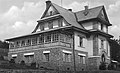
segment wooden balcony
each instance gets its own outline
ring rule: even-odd
[[[62,47],[71,48],[71,43],[68,43],[60,41],[59,42],[57,41],[58,42],[53,42],[41,44],[32,45],[28,46],[21,47],[12,49],[9,49],[9,52],[19,51],[28,50],[40,49],[44,49],[52,47]]]

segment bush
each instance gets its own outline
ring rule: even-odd
[[[101,62],[100,66],[99,67],[100,70],[106,70],[106,63],[105,62]]]
[[[12,58],[9,62],[10,64],[14,64],[15,62],[14,58],[13,60]]]
[[[25,65],[25,61],[22,60],[20,63],[20,65]]]
[[[36,67],[36,62],[32,63],[31,62],[31,66],[34,70]]]

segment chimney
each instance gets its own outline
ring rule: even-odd
[[[72,9],[67,9],[70,11],[72,11]]]
[[[85,17],[89,12],[88,6],[84,6],[85,10],[84,13]]]
[[[46,0],[46,9],[51,5],[51,1],[50,0]]]

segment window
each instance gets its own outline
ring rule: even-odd
[[[65,35],[64,34],[60,34],[60,41],[63,41],[64,42]]]
[[[53,11],[50,11],[50,16],[53,15]]]
[[[53,40],[53,42],[55,42],[59,40],[59,35],[56,33],[54,33],[52,38]]]
[[[10,44],[10,48],[14,48],[14,43],[12,41]]]
[[[17,54],[13,54],[12,57],[12,59],[16,60],[15,59],[17,58]]]
[[[69,53],[63,53],[63,61],[67,62],[71,62],[71,54]]]
[[[39,44],[43,44],[44,42],[44,35],[40,35],[39,38]]]
[[[70,39],[70,35],[66,35],[66,42],[70,43],[71,37]]]
[[[46,63],[47,62],[49,61],[49,53],[44,53],[44,57]]]
[[[27,55],[23,56],[26,58],[26,63],[32,63],[34,60],[34,55]]]
[[[106,24],[106,31],[108,34],[108,26]]]
[[[104,49],[104,40],[101,40],[101,49]]]
[[[32,45],[36,45],[37,43],[37,38],[32,38]]]
[[[26,44],[28,46],[32,45],[31,44],[31,39],[27,39]]]
[[[60,27],[64,26],[62,24],[62,19],[59,19],[58,22],[58,26]]]
[[[85,64],[85,56],[79,55],[78,54],[79,62],[79,63],[84,64]]]
[[[20,41],[17,41],[16,43],[16,47],[20,47]]]
[[[40,28],[42,32],[44,29],[44,24],[40,24]]]
[[[49,29],[52,29],[53,27],[53,21],[50,21],[48,24]]]
[[[51,34],[47,34],[45,38],[45,42],[51,42]]]
[[[82,47],[83,47],[83,37],[79,36],[79,46]]]
[[[25,41],[23,39],[21,42],[21,46],[25,46]]]
[[[103,24],[101,24],[101,30],[103,30]]]

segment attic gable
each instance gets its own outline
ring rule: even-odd
[[[48,17],[54,15],[59,14],[59,13],[52,5],[51,3],[50,6],[48,6],[43,14],[44,15],[40,18]]]
[[[104,5],[100,12],[98,16],[99,19],[100,17],[100,19],[109,23],[110,23],[108,18],[107,15],[107,14],[105,10]]]

